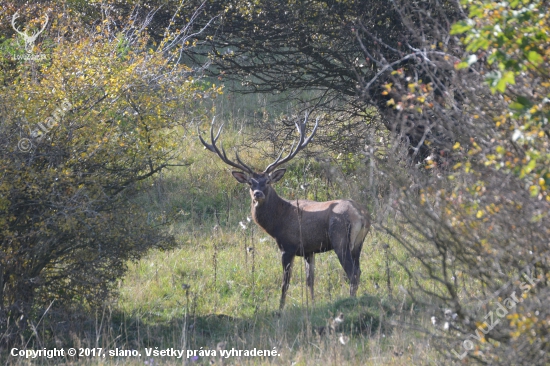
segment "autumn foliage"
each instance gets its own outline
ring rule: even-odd
[[[191,69],[178,62],[182,52],[190,43],[183,31],[166,29],[164,40],[157,44],[143,31],[148,24],[136,17],[111,14],[108,7],[95,9],[103,17],[92,25],[74,8],[56,8],[54,4],[52,8],[30,7],[20,13],[17,21],[29,35],[34,27],[33,19],[42,20],[44,12],[49,15],[50,23],[33,47],[31,57],[15,57],[27,52],[16,32],[2,40],[3,51],[0,57],[0,104],[2,119],[0,138],[1,153],[0,206],[0,340],[3,344],[26,340],[41,314],[50,306],[56,307],[76,302],[91,306],[104,300],[115,282],[124,272],[128,260],[137,259],[151,248],[168,248],[174,244],[172,239],[147,222],[147,212],[131,202],[140,189],[140,182],[170,166],[187,164],[179,158],[179,140],[190,122],[201,122],[201,99],[216,90],[196,80]],[[13,14],[15,6],[5,8]]]

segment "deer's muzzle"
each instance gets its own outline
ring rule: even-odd
[[[253,197],[254,203],[260,203],[265,199],[265,195],[262,191],[258,190],[254,190],[252,195]]]

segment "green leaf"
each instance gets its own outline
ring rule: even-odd
[[[498,82],[496,86],[496,90],[502,93],[505,91],[507,85],[510,84],[515,84],[515,76],[514,72],[510,71],[506,71],[508,72],[503,73],[502,77]]]
[[[509,105],[509,108],[515,110],[523,110],[531,108],[533,104],[530,99],[524,96],[518,96],[516,100]]]
[[[472,29],[473,26],[471,20],[465,20],[457,22],[453,25],[451,29],[451,33],[452,35],[457,34],[461,34],[466,32],[471,29]]]
[[[541,64],[544,60],[542,56],[538,53],[535,51],[529,51],[527,55],[527,59],[534,65],[537,66]]]
[[[537,161],[534,159],[533,159],[529,161],[529,162],[525,168],[524,168],[526,173],[530,173],[536,166]]]
[[[516,102],[511,102],[513,103],[509,104],[509,108],[513,110],[521,110],[525,109],[525,106],[523,104]]]
[[[530,108],[533,106],[533,102],[528,98],[524,96],[518,96],[517,98],[517,102],[520,103],[526,107]]]
[[[479,50],[480,49],[486,49],[490,46],[491,42],[489,39],[485,38],[477,38],[468,44],[466,48],[467,51],[475,52]]]

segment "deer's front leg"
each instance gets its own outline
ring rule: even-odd
[[[283,277],[282,290],[280,302],[280,310],[284,309],[286,294],[290,281],[292,270],[293,261],[296,253],[284,252],[283,251],[282,255]]]
[[[314,252],[309,254],[305,255],[304,260],[305,258],[306,266],[306,284],[310,291],[312,303],[314,303],[314,278],[315,256]]]

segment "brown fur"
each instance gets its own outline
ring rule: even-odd
[[[363,243],[370,226],[370,220],[368,212],[352,200],[338,200],[323,202],[319,202],[304,200],[287,200],[278,196],[271,184],[281,179],[284,174],[284,168],[270,174],[266,173],[254,173],[250,176],[240,172],[233,172],[234,177],[240,182],[249,184],[252,201],[251,206],[251,213],[254,220],[262,229],[275,239],[282,253],[282,263],[284,273],[280,308],[283,308],[290,278],[293,260],[296,255],[305,257],[307,268],[306,279],[311,295],[314,300],[314,255],[334,249],[350,282],[350,295],[355,297],[360,277],[359,258]]]
[[[222,161],[229,165],[246,172],[232,171],[233,176],[241,183],[248,184],[250,188],[252,217],[259,226],[275,239],[282,254],[283,279],[280,309],[284,307],[286,295],[290,279],[294,256],[303,256],[306,262],[306,283],[314,300],[314,254],[334,250],[350,282],[350,296],[356,296],[360,275],[359,258],[363,243],[370,226],[369,214],[363,207],[351,200],[337,200],[322,202],[303,200],[287,200],[278,196],[272,185],[284,176],[286,169],[275,170],[276,167],[289,161],[310,142],[318,126],[318,117],[310,137],[305,138],[305,128],[308,118],[308,114],[302,124],[295,123],[300,135],[300,141],[291,148],[290,152],[285,158],[281,159],[282,154],[261,173],[255,172],[236,155],[237,163],[228,159],[224,150],[215,146],[222,129],[214,136],[214,120],[210,132],[211,144],[206,143],[199,133],[199,139],[206,148],[217,154]]]

